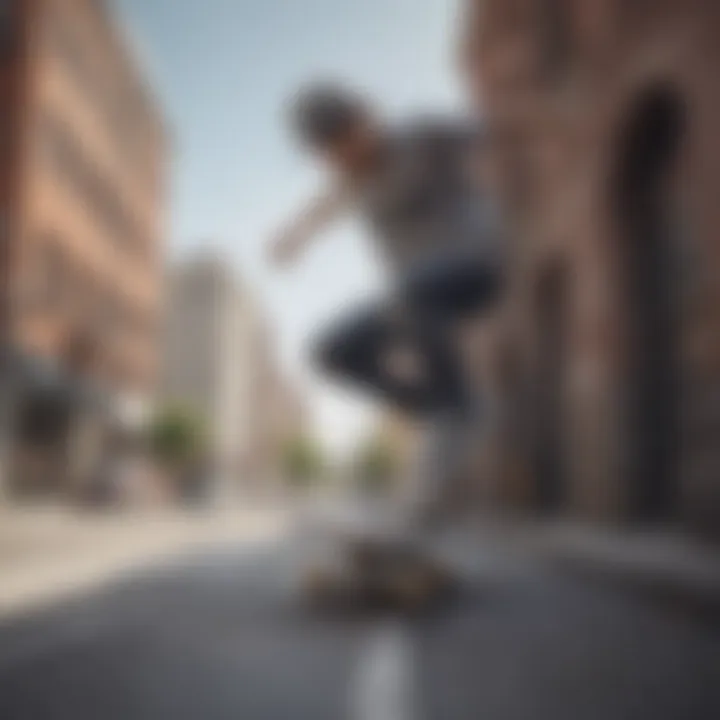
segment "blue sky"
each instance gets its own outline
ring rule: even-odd
[[[137,41],[176,138],[172,172],[170,255],[179,255],[204,244],[218,248],[234,262],[243,281],[253,289],[277,329],[284,367],[307,391],[321,434],[335,447],[347,446],[370,421],[371,408],[314,375],[306,365],[303,352],[312,333],[346,306],[381,289],[382,277],[363,241],[362,233],[351,220],[331,232],[296,271],[279,275],[266,266],[262,250],[269,231],[320,185],[322,177],[297,153],[283,127],[282,105],[300,83],[318,75],[346,80],[370,91],[393,117],[419,111],[452,109],[458,103],[453,44],[456,33],[457,0],[114,0],[120,15]]]

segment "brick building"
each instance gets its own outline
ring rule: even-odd
[[[502,370],[505,405],[502,429],[506,461],[497,499],[506,505],[611,520],[658,521],[712,531],[720,527],[720,255],[716,235],[720,226],[720,141],[720,89],[716,81],[720,65],[720,4],[712,0],[484,0],[472,3],[464,58],[474,93],[488,119],[498,189],[514,226],[513,286],[504,313],[506,338],[495,347],[496,363]]]
[[[0,221],[1,242],[0,327],[4,352],[3,381],[3,436],[17,461],[25,444],[35,463],[39,457],[39,444],[73,460],[69,445],[74,408],[112,416],[137,415],[152,395],[156,382],[161,305],[162,241],[164,233],[166,130],[155,101],[129,43],[103,2],[96,0],[8,0],[0,8]],[[14,484],[63,485],[63,473],[42,471],[31,481],[16,467],[9,473],[10,455],[4,465]],[[89,426],[98,429],[100,420],[95,415]]]

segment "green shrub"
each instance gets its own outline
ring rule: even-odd
[[[389,490],[396,477],[398,469],[398,459],[392,446],[381,437],[372,437],[361,447],[356,459],[356,473],[362,489],[372,493],[385,492]]]
[[[314,483],[322,476],[324,469],[323,453],[318,443],[312,438],[305,436],[299,436],[288,441],[283,450],[282,464],[284,475],[293,486],[306,488]]]
[[[151,452],[160,462],[175,468],[184,468],[200,460],[204,455],[207,449],[207,429],[203,418],[198,414],[187,408],[175,406],[162,409],[155,417],[148,428],[148,442]]]

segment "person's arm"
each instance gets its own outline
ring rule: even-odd
[[[344,186],[336,185],[328,191],[312,200],[295,218],[283,226],[272,238],[270,244],[270,253],[273,260],[279,264],[285,264],[292,263],[321,232],[345,213],[350,205],[350,194]]]

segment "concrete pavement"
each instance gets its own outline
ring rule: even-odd
[[[121,574],[154,564],[163,559],[223,543],[240,541],[256,542],[278,534],[287,523],[287,512],[276,506],[250,506],[187,512],[174,509],[149,511],[90,513],[68,507],[51,506],[44,508],[0,507],[0,619],[85,592],[112,580]]]
[[[512,548],[518,553],[552,563],[566,571],[591,579],[609,582],[640,593],[655,602],[682,606],[720,621],[720,548],[671,528],[621,528],[566,521],[511,523],[485,522],[478,531],[478,540],[486,544]]]
[[[466,594],[444,612],[421,619],[321,616],[308,610],[297,595],[297,577],[314,550],[310,540],[291,530],[255,545],[228,542],[223,549],[191,556],[103,588],[90,595],[0,627],[0,716],[3,720],[112,718],[138,720],[162,717],[247,720],[372,718],[376,720],[585,719],[713,720],[720,715],[720,637],[717,629],[691,616],[654,607],[614,587],[588,584],[500,547],[457,545],[458,561],[474,579]]]

